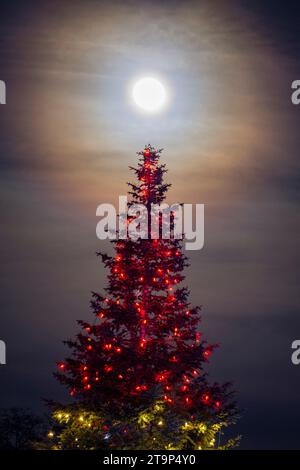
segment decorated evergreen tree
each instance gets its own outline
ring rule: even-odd
[[[59,424],[50,433],[54,448],[70,448],[95,449],[104,448],[127,449],[192,449],[225,448],[235,446],[237,439],[220,444],[221,429],[233,423],[237,415],[237,409],[228,385],[210,384],[204,369],[215,346],[205,343],[199,330],[200,308],[191,306],[188,299],[189,291],[180,285],[184,279],[183,270],[188,265],[186,256],[182,252],[182,240],[151,237],[151,223],[150,212],[151,204],[161,204],[170,185],[162,182],[166,167],[159,162],[160,152],[149,145],[139,154],[138,168],[132,168],[137,178],[137,183],[127,183],[131,186],[129,207],[136,203],[145,205],[149,212],[149,234],[147,238],[113,240],[115,256],[98,253],[109,272],[106,295],[94,291],[91,303],[95,316],[94,324],[79,320],[82,330],[73,341],[66,342],[73,352],[70,358],[58,363],[57,379],[66,385],[73,399],[72,403],[64,406],[54,405],[54,417]],[[128,217],[128,224],[135,218]]]

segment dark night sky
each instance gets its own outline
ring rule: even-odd
[[[57,361],[67,353],[61,341],[73,335],[77,329],[75,319],[92,319],[89,307],[90,290],[100,290],[105,284],[105,272],[94,254],[97,249],[105,250],[107,244],[96,239],[96,208],[102,201],[115,203],[119,194],[125,194],[129,173],[128,166],[135,163],[135,153],[149,141],[155,146],[165,148],[163,159],[169,168],[168,179],[173,184],[168,201],[205,203],[205,248],[198,252],[189,252],[191,265],[186,275],[194,303],[203,305],[203,332],[210,342],[219,342],[221,346],[212,359],[209,371],[213,378],[233,381],[244,415],[233,431],[243,434],[242,448],[299,448],[300,392],[300,367],[292,366],[290,358],[292,340],[300,338],[299,300],[300,106],[292,106],[290,98],[292,81],[300,78],[300,2],[248,1],[140,1],[116,2],[54,0],[41,2],[0,2],[0,78],[7,84],[7,104],[0,107],[1,275],[1,337],[7,344],[8,364],[0,368],[1,406],[27,406],[40,411],[42,397],[65,399],[67,394],[51,375]],[[139,114],[128,98],[128,86],[134,78],[147,73],[157,74],[165,80],[172,94],[170,105],[164,113],[149,117]]]

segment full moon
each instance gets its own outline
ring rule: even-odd
[[[133,88],[132,94],[134,101],[137,106],[150,113],[157,112],[162,109],[166,102],[166,93],[165,88],[160,81],[154,78],[150,77],[145,77],[136,82]]]

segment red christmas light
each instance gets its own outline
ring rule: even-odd
[[[178,362],[178,358],[176,356],[172,356],[170,359],[170,362],[174,362],[174,363]]]
[[[173,401],[168,395],[164,395],[164,400],[171,404],[173,403]]]
[[[202,395],[202,401],[204,404],[208,404],[210,400],[210,395],[207,393],[206,393]]]
[[[156,381],[159,382],[163,382],[169,378],[170,374],[170,372],[168,371],[163,371],[165,372],[158,373],[155,378]]]
[[[213,351],[209,348],[208,347],[205,351],[204,349],[203,355],[206,359],[209,358],[212,352]]]

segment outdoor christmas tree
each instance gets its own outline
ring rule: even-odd
[[[233,423],[237,415],[237,409],[228,385],[210,384],[206,374],[203,370],[215,346],[205,343],[199,330],[200,319],[200,308],[191,306],[189,302],[189,290],[181,285],[184,279],[183,270],[188,265],[186,256],[182,252],[182,241],[172,237],[167,239],[151,237],[151,223],[150,212],[151,204],[159,204],[163,202],[170,185],[162,182],[166,167],[159,162],[160,152],[149,145],[139,155],[138,168],[132,168],[137,178],[136,184],[127,183],[131,186],[129,208],[133,204],[142,204],[148,208],[148,238],[113,240],[115,256],[98,253],[109,272],[106,295],[94,291],[91,303],[95,316],[94,324],[79,320],[82,330],[73,341],[66,342],[73,352],[70,358],[58,363],[57,379],[66,385],[73,399],[73,403],[63,406],[55,405],[53,414],[57,423],[50,432],[49,436],[53,441],[53,448],[86,449],[112,448],[117,449],[199,449],[226,448],[234,446],[238,440],[230,440],[220,444],[221,429]],[[134,220],[132,216],[127,218],[127,225]]]

